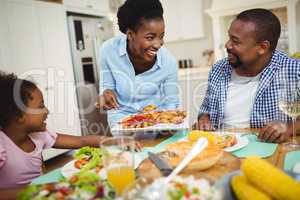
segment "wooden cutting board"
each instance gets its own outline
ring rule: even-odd
[[[205,178],[212,179],[212,181],[216,181],[217,180],[227,173],[240,169],[240,159],[227,152],[224,152],[223,157],[213,166],[205,170],[188,170],[184,169],[179,175],[186,176],[192,175],[196,178],[201,178],[201,177]],[[140,176],[147,178],[154,179],[162,176],[159,170],[150,159],[145,159],[140,165],[138,169],[138,172]]]

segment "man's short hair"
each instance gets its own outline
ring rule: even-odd
[[[244,11],[237,15],[236,20],[246,21],[247,22],[251,22],[255,24],[256,28],[255,35],[256,33],[256,41],[259,42],[266,40],[270,42],[270,50],[273,51],[276,49],[277,43],[280,36],[281,28],[280,22],[278,18],[270,11],[265,9],[258,8],[256,9],[251,9]]]

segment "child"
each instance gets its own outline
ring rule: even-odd
[[[2,97],[0,99],[0,197],[8,198],[9,191],[17,191],[9,188],[16,188],[30,183],[35,178],[41,175],[42,157],[42,150],[49,148],[64,148],[68,149],[79,148],[85,146],[90,146],[97,147],[104,136],[98,136],[94,135],[88,136],[74,136],[56,133],[46,128],[46,121],[49,110],[44,106],[43,96],[41,92],[34,83],[26,80],[19,79],[13,74],[5,74],[0,72],[0,93]]]

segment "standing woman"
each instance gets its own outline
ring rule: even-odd
[[[179,104],[178,93],[178,68],[176,60],[166,49],[162,47],[164,42],[165,26],[163,16],[163,9],[159,0],[127,0],[119,9],[117,14],[119,29],[125,35],[117,36],[105,42],[100,51],[100,94],[98,106],[101,109],[107,110],[108,116],[108,123],[112,126],[126,116],[136,113],[146,106],[152,104],[156,105],[160,109],[173,109],[177,108]]]

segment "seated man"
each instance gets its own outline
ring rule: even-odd
[[[207,92],[199,111],[197,129],[208,130],[216,128],[236,127],[237,128],[261,128],[259,138],[264,141],[275,142],[284,142],[292,133],[292,128],[291,119],[278,109],[279,97],[281,88],[284,84],[288,83],[290,87],[296,88],[294,83],[298,83],[300,76],[300,62],[295,59],[291,59],[279,51],[275,50],[281,30],[280,23],[277,17],[270,11],[263,9],[251,9],[240,13],[232,23],[228,31],[229,39],[225,46],[228,53],[228,57],[214,64],[209,74]]]

